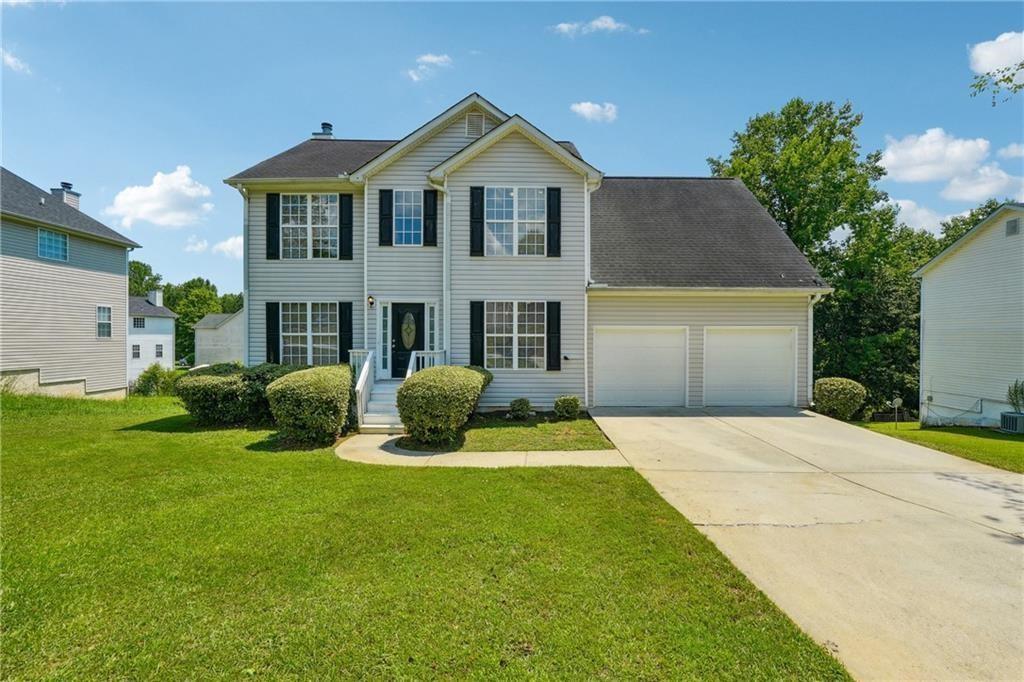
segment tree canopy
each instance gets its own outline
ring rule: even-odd
[[[144,296],[150,291],[157,289],[162,287],[162,277],[154,272],[151,266],[143,262],[132,259],[129,263],[129,295],[134,296]]]

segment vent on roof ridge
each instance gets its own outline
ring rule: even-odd
[[[477,138],[482,136],[484,131],[484,115],[481,113],[467,113],[465,122],[466,130],[466,137],[473,138]]]

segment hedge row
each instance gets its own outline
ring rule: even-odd
[[[416,373],[403,382],[397,393],[397,406],[402,421],[410,437],[422,443],[441,444],[454,441],[462,427],[475,410],[483,391],[493,378],[489,371],[478,367],[439,366],[426,369]]]
[[[209,425],[233,425],[246,424],[255,425],[269,423],[273,419],[266,396],[267,386],[275,380],[300,369],[296,367],[266,363],[246,368],[237,363],[221,363],[196,369],[178,380],[176,390],[186,409],[198,423]]]

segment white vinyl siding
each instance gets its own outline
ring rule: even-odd
[[[758,296],[626,295],[592,294],[590,300],[588,320],[591,338],[590,351],[591,364],[589,397],[593,397],[594,374],[602,369],[594,365],[593,341],[594,329],[601,326],[634,325],[638,326],[655,325],[686,326],[689,332],[687,378],[688,403],[691,408],[704,406],[705,327],[752,326],[796,328],[796,383],[797,405],[808,405],[807,347],[808,295],[778,296]]]
[[[923,418],[933,422],[954,420],[959,423],[991,425],[998,422],[999,412],[1007,409],[1006,392],[1008,385],[1024,375],[1024,241],[1024,235],[1007,236],[1006,222],[1009,217],[1024,217],[1024,211],[1006,210],[945,258],[923,274],[921,294],[922,317],[921,400]]]
[[[37,228],[5,221],[0,226],[0,270],[3,274],[3,285],[0,289],[0,365],[4,371],[39,371],[39,382],[46,384],[84,380],[84,390],[88,393],[117,391],[126,388],[127,276],[127,253],[126,248],[69,235],[67,262],[39,259]],[[110,338],[97,338],[97,305],[110,306],[113,323]]]

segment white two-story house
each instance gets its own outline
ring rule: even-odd
[[[304,142],[225,180],[244,197],[245,361],[319,364],[350,360],[372,386],[370,401],[393,395],[393,383],[424,366],[440,363],[484,366],[495,375],[481,406],[501,407],[520,396],[543,408],[565,393],[577,395],[588,405],[807,405],[810,394],[812,305],[829,288],[755,199],[737,180],[608,177],[585,160],[572,143],[557,141],[519,115],[508,115],[475,92],[400,140],[335,139],[329,123]]]
[[[128,380],[133,383],[142,372],[153,364],[157,364],[167,369],[173,369],[175,349],[175,320],[178,316],[163,304],[163,291],[158,289],[149,292],[144,296],[129,296],[129,312],[131,319],[128,331]]]

